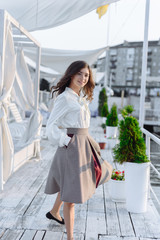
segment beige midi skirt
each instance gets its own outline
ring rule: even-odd
[[[99,145],[89,134],[87,128],[67,128],[67,134],[73,134],[71,141],[67,147],[58,147],[53,159],[51,167],[49,172],[45,189],[45,194],[53,194],[60,191],[61,200],[65,202],[76,203],[82,203],[89,199],[94,193],[96,188],[96,179],[94,166],[93,153],[93,149],[100,164],[102,172],[100,182],[99,180],[99,185],[104,183],[110,179],[112,171],[112,166],[106,161],[101,158]]]

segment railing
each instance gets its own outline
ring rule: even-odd
[[[147,129],[141,128],[141,130],[146,137],[146,153],[150,161],[150,141],[151,139],[156,143],[159,145],[160,145],[160,139],[153,134],[146,130]],[[153,189],[151,185],[150,184],[150,189],[158,204],[160,205],[160,202],[156,195],[156,194]],[[151,167],[158,176],[160,177],[160,173],[158,171],[151,162]]]
[[[146,108],[145,111],[145,122],[157,122],[157,125],[160,125],[159,123],[160,121],[160,110],[158,109],[150,109]],[[136,107],[133,113],[133,117],[134,115],[137,119],[139,116],[139,109],[137,108]]]

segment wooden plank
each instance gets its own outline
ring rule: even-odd
[[[17,214],[14,214],[13,211],[14,211],[13,208],[2,208],[4,209],[0,211],[0,219],[1,219],[0,223],[0,227],[3,228],[16,229],[17,224],[21,218],[22,217]]]
[[[84,234],[82,233],[75,233],[74,231],[74,240],[84,240]],[[63,235],[62,240],[67,240],[67,236],[66,231]]]
[[[45,231],[37,231],[35,236],[34,239],[35,240],[42,240],[45,233]]]
[[[33,229],[39,229],[39,227],[38,223],[40,223],[40,230],[41,229],[45,229],[44,227],[49,224],[46,222],[45,214],[41,217],[41,215],[39,219],[45,219],[41,224],[39,220],[37,224],[37,216],[34,211],[34,216],[31,218],[27,218],[27,221],[24,214],[23,218],[22,216],[31,204],[37,193],[37,190],[40,186],[40,190],[41,188],[40,184],[42,184],[46,178],[45,169],[47,169],[46,172],[48,171],[48,166],[47,161],[43,161],[43,164],[41,161],[40,164],[42,166],[39,166],[39,162],[30,162],[27,164],[28,166],[21,169],[22,170],[20,176],[21,178],[22,174],[25,178],[29,178],[28,177],[25,173],[25,172],[29,173],[28,172],[28,168],[32,168],[29,171],[34,172],[33,177],[31,174],[30,183],[28,179],[27,179],[25,183],[22,184],[22,180],[19,187],[19,181],[16,185],[16,181],[14,186],[14,190],[12,193],[12,187],[11,190],[11,195],[8,188],[8,190],[4,195],[3,200],[8,194],[10,201],[15,198],[15,202],[19,202],[16,208],[12,207],[12,204],[11,207],[8,201],[7,208],[5,208],[2,206],[2,212],[0,210],[0,215],[1,215],[3,219],[2,218],[3,227],[10,228],[14,227],[19,229],[24,228],[26,223],[26,226],[31,226],[30,230],[33,224]],[[19,188],[20,186],[20,189],[18,189],[23,191],[19,195],[19,191],[15,188]],[[19,176],[15,175],[17,181],[19,178],[20,180]],[[38,170],[36,175],[36,173],[37,166],[38,164]],[[10,216],[8,217],[4,219],[4,216]],[[47,196],[43,193],[44,198]],[[13,207],[17,204],[13,203]],[[5,206],[4,202],[1,202],[2,205],[4,204]],[[47,154],[45,154],[45,157],[47,157]],[[39,177],[35,176],[39,174]],[[52,229],[51,225],[49,229]],[[51,152],[53,153],[53,148]],[[45,228],[48,229],[48,228],[48,227]],[[51,157],[50,160],[51,162]],[[34,169],[33,167],[34,164]],[[23,198],[21,197],[24,196]],[[40,208],[40,203],[39,206]],[[38,212],[38,207],[37,210]],[[5,212],[6,214],[3,213]],[[18,217],[17,215],[18,212]]]
[[[37,191],[41,186],[46,177],[47,173],[44,173],[48,171],[48,166],[47,161],[43,161],[46,163],[30,162],[29,162],[16,172],[16,173],[5,186],[6,188],[2,194],[1,206],[5,207],[9,207],[11,208],[16,206],[15,211],[16,215],[19,210],[19,214],[23,214],[26,210],[34,198]],[[27,171],[27,175],[25,174]],[[13,182],[11,181],[13,178]],[[9,187],[7,187],[8,185],[9,183]]]
[[[160,240],[160,238],[140,238],[140,240]]]
[[[94,212],[93,213],[89,212],[87,217],[86,234],[86,238],[84,239],[88,240],[92,238],[94,239],[98,239],[98,235],[101,234],[105,234],[106,232],[106,226],[105,215],[104,213],[100,213],[98,214]]]
[[[139,238],[137,237],[122,237],[118,236],[120,237],[116,236],[101,236],[100,235],[99,240],[139,240]]]
[[[39,185],[37,189],[38,189],[38,192],[35,192],[34,198],[33,198],[31,203],[27,210],[26,209],[25,215],[34,215],[38,214],[38,213],[44,202],[47,196],[46,195],[44,192],[44,188],[46,184],[46,181],[42,180],[44,179],[38,178],[37,179],[37,184]],[[25,198],[24,201],[23,200],[22,205],[24,204]],[[43,192],[40,190],[43,189]]]
[[[3,240],[16,240],[20,239],[20,238],[22,235],[24,231],[25,230],[12,230],[8,229],[3,235],[0,239]]]
[[[88,211],[92,211],[91,212],[93,211],[98,213],[102,212],[100,213],[104,213],[105,209],[104,204],[104,198],[103,187],[101,184],[96,190],[94,195],[89,199],[88,204]]]
[[[108,183],[107,183],[105,184],[104,185],[105,200],[105,204],[106,210],[105,208],[106,215],[107,227],[107,231],[108,235],[115,236],[113,235],[117,236],[121,236],[121,232],[119,222],[118,215],[117,211],[116,204],[114,201],[113,203],[109,195],[108,187]]]
[[[117,203],[119,202],[116,203],[117,207],[118,215],[120,227],[122,237],[123,236],[128,236],[132,237],[133,236],[134,238],[135,234],[133,228],[132,222],[131,221],[130,216],[127,210],[126,209],[126,204],[124,203]]]
[[[65,226],[58,223],[56,221],[50,220],[45,217],[46,211],[45,212],[42,216],[42,212],[36,215],[31,216],[31,215],[24,216],[21,223],[21,227],[22,225],[24,229],[43,230],[58,232],[63,232],[65,230]],[[20,227],[20,224],[19,225]]]
[[[101,234],[106,234],[106,221],[104,209],[103,189],[103,186],[99,186],[99,187],[96,191],[95,195],[90,199],[88,201],[88,209],[87,216],[86,231],[86,235],[85,239],[87,240],[92,239],[98,239],[98,235]]]
[[[15,211],[18,211],[20,215],[21,213],[23,216],[24,212],[25,214],[29,214],[28,211],[30,212],[31,211],[35,213],[36,213],[37,210],[38,212],[38,208],[41,203],[42,205],[43,199],[44,197],[45,199],[45,195],[44,193],[42,197],[40,194],[40,198],[39,196],[39,192],[44,183],[46,177],[44,172],[41,172],[40,176],[37,177],[26,193],[18,204],[15,209]],[[39,203],[38,201],[36,206],[36,200],[38,197]],[[32,206],[34,207],[31,207]]]
[[[160,238],[160,222],[159,218],[155,214],[149,201],[148,206],[148,210],[146,213],[138,214],[131,213],[131,217],[133,222],[136,235],[136,236],[146,238]]]
[[[0,239],[2,237],[6,230],[7,229],[0,229]]]
[[[19,177],[17,180],[16,184],[13,189],[10,189],[10,191],[4,191],[3,194],[3,198],[1,204],[1,206],[12,207],[18,206],[17,205],[28,190],[31,186],[39,173],[40,168],[38,167],[36,168],[34,163],[32,162],[28,163],[27,161],[26,165],[22,171],[19,175]],[[25,168],[26,172],[23,171]],[[27,176],[26,174],[27,171]],[[25,175],[20,175],[23,174]]]
[[[25,230],[25,231],[21,239],[22,240],[32,240],[34,237],[36,233],[36,231],[34,230]]]
[[[122,239],[127,240],[139,240],[139,238],[137,237],[122,237]]]
[[[86,224],[87,214],[87,202],[83,204],[75,204],[75,219],[74,228],[74,232],[79,233],[85,233]]]
[[[43,239],[44,240],[49,240],[53,239],[58,240],[62,240],[63,234],[63,232],[57,232],[47,231]]]

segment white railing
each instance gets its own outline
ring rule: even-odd
[[[141,130],[146,137],[146,153],[150,161],[150,141],[151,139],[156,143],[159,145],[160,145],[160,139],[153,134],[146,130],[147,129],[141,128]],[[150,189],[158,204],[160,205],[160,202],[157,196],[156,195],[156,194],[150,184]],[[151,162],[151,167],[158,176],[160,177],[160,172],[158,172],[158,171]]]
[[[155,120],[158,124],[160,121],[160,110],[158,109],[150,109],[146,108],[145,111],[145,119],[146,123],[148,121],[155,122]],[[133,116],[138,117],[139,117],[139,109],[137,108],[136,107],[133,113]]]

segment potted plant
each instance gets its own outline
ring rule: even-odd
[[[102,123],[105,123],[106,119],[107,118],[102,117],[102,110],[104,103],[107,103],[107,99],[106,90],[105,88],[102,88],[99,94],[98,110],[98,117],[97,118],[101,126]]]
[[[107,103],[107,100],[106,89],[104,88],[103,87],[99,94],[99,102],[98,113],[100,117],[101,115],[101,114],[104,103]]]
[[[109,192],[111,197],[113,201],[118,202],[125,202],[126,197],[125,190],[125,180],[124,171],[120,171],[120,170],[113,169],[111,178],[109,182]]]
[[[104,133],[106,133],[106,123],[105,125],[106,119],[109,113],[108,109],[108,105],[106,101],[103,105],[103,106],[101,110],[101,117],[103,117],[103,122],[101,126],[102,126],[103,129],[104,127]]]
[[[101,126],[103,128],[104,132],[105,135],[106,133],[106,124],[104,123],[102,123]]]
[[[100,137],[98,140],[98,144],[99,142],[100,149],[105,149],[106,145],[106,136],[102,136],[104,137]]]
[[[137,119],[130,114],[133,112],[133,107],[129,105],[129,106],[125,107],[122,111],[123,120],[120,121],[119,128],[119,143],[113,148],[113,152],[115,161],[121,164],[125,163],[125,170],[126,192],[126,207],[129,212],[139,213],[147,211],[147,201],[149,181],[150,166],[150,162],[146,154],[146,148],[144,140]]]
[[[117,134],[118,124],[118,120],[117,107],[115,103],[114,103],[111,108],[110,112],[107,117],[106,124],[107,127],[106,128],[107,138],[112,137],[112,138],[116,138]]]

